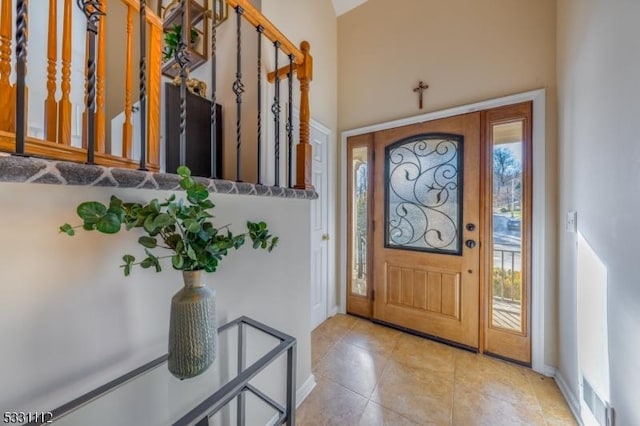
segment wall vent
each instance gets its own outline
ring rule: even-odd
[[[583,385],[583,399],[585,404],[590,410],[594,417],[601,426],[614,426],[613,417],[613,411],[609,404],[601,399],[601,398],[595,391],[587,379],[583,375],[582,379]]]

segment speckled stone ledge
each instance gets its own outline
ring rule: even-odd
[[[163,190],[181,190],[179,183],[179,176],[172,174],[158,173],[90,165],[28,157],[22,157],[0,153],[0,182],[15,182],[66,185],[72,185]],[[250,195],[312,200],[317,198],[316,192],[311,190],[302,190],[253,184],[223,180],[215,180],[204,178],[196,178],[208,186],[209,191],[216,193]]]

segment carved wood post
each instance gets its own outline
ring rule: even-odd
[[[58,111],[58,105],[55,96],[57,85],[57,0],[49,0],[48,40],[47,55],[47,80],[46,84],[47,90],[47,96],[44,107],[45,111],[44,130],[45,138],[50,141],[56,141],[57,137]]]
[[[150,43],[148,75],[148,138],[149,142],[148,147],[148,162],[152,165],[158,165],[160,162],[160,123],[161,77],[163,32],[162,27],[157,25],[152,25],[150,32]]]
[[[12,24],[13,15],[12,2],[8,0],[2,2],[2,8],[0,11],[0,91],[3,95],[0,98],[0,130],[11,132],[15,131],[15,86],[11,85],[9,80],[11,72],[11,60]]]
[[[313,59],[309,52],[310,50],[310,44],[306,41],[302,41],[300,48],[304,55],[304,62],[297,67],[297,74],[300,84],[301,95],[300,106],[300,138],[299,143],[296,148],[297,159],[296,170],[296,184],[294,188],[298,189],[311,190],[315,189],[311,180],[312,172],[312,147],[310,143],[310,118],[309,89],[310,83],[313,77]]]
[[[122,138],[122,157],[128,159],[132,157],[132,85],[133,47],[133,26],[134,12],[133,8],[130,4],[128,8],[126,30],[127,34],[125,68],[126,66],[125,83],[125,95],[124,118]]]
[[[62,91],[61,98],[58,104],[59,121],[57,142],[66,145],[71,145],[71,103],[70,99],[71,81],[71,66],[72,44],[72,0],[65,0],[63,18],[63,34],[62,57],[62,72],[61,87]]]

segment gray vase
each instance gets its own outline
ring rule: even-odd
[[[215,361],[217,346],[217,331],[215,301],[215,292],[201,282],[201,271],[183,271],[184,287],[172,297],[169,332],[168,369],[176,378],[183,379],[194,377],[204,372]]]

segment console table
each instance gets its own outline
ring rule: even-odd
[[[89,425],[93,426],[120,425],[146,425],[203,426],[235,423],[239,426],[247,425],[247,397],[251,396],[252,412],[257,411],[256,403],[270,416],[263,423],[295,425],[295,411],[296,339],[250,318],[242,316],[220,327],[218,355],[213,365],[204,373],[198,377],[181,381],[172,376],[166,365],[168,355],[162,356],[126,374],[51,411],[50,421],[58,426]],[[278,402],[250,383],[264,369],[286,353],[286,391],[284,405]],[[235,399],[236,406],[221,410]],[[47,423],[33,422],[27,425],[41,425]]]

